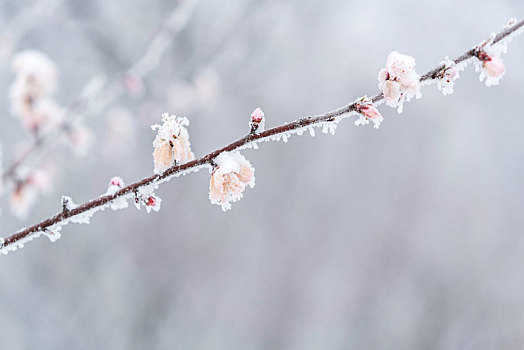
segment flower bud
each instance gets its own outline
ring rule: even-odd
[[[260,108],[256,108],[251,115],[251,119],[249,124],[250,128],[250,132],[253,134],[258,131],[259,132],[263,131],[264,129],[265,120],[263,111]]]

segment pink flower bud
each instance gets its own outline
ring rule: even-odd
[[[147,199],[146,204],[147,206],[151,206],[152,207],[156,206],[157,202],[157,199],[153,196],[149,196]]]
[[[251,119],[253,122],[257,122],[260,123],[264,117],[264,113],[263,112],[260,108],[256,108],[251,115]]]
[[[110,182],[110,185],[120,187],[118,188],[122,188],[124,183],[121,177],[115,176],[117,177],[113,177]]]
[[[505,67],[501,58],[497,56],[492,56],[487,60],[483,61],[482,65],[484,70],[485,70],[486,74],[493,78],[497,78],[501,76],[505,71]]]
[[[374,128],[378,128],[383,121],[383,117],[378,110],[373,104],[372,100],[365,96],[359,100],[356,104],[355,111],[361,114],[360,118],[354,123],[357,125],[364,125],[369,123],[369,118],[374,124]]]
[[[251,133],[255,133],[258,129],[258,132],[263,131],[265,122],[264,115],[263,111],[259,108],[256,108],[251,115],[251,120],[249,124],[250,126]]]
[[[375,106],[369,105],[367,106],[362,106],[360,110],[363,115],[371,119],[373,119],[381,117],[381,116],[378,110]]]

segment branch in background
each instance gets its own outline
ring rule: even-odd
[[[94,77],[87,85],[81,97],[70,105],[64,113],[63,120],[45,133],[36,135],[32,145],[7,167],[2,174],[2,182],[5,184],[16,179],[18,169],[27,163],[33,155],[43,150],[51,142],[57,142],[64,133],[70,130],[77,119],[95,110],[100,110],[128,90],[131,94],[140,92],[143,78],[156,66],[176,35],[184,29],[196,5],[199,0],[186,0],[175,8],[153,35],[143,53],[126,69],[116,74],[110,80],[103,80],[99,77]]]
[[[314,127],[322,127],[322,132],[334,132],[339,121],[353,115],[361,116],[356,124],[367,124],[370,119],[375,122],[379,115],[375,106],[385,101],[388,105],[397,107],[419,93],[420,84],[426,85],[432,82],[437,82],[445,94],[450,89],[459,72],[469,63],[477,58],[477,68],[481,69],[481,79],[487,74],[497,82],[504,70],[498,55],[505,51],[507,42],[524,29],[524,19],[518,22],[512,21],[503,31],[478,45],[452,61],[447,59],[434,69],[419,77],[414,71],[414,60],[408,56],[392,53],[388,58],[387,67],[381,74],[380,80],[383,91],[370,99],[363,97],[349,104],[327,113],[302,118],[258,133],[254,124],[263,121],[263,114],[257,110],[253,113],[250,126],[253,132],[220,149],[213,151],[202,157],[179,165],[175,165],[160,173],[156,174],[124,187],[120,178],[113,178],[106,194],[77,206],[68,198],[63,199],[63,210],[57,214],[27,228],[21,230],[4,239],[0,239],[0,252],[5,254],[22,246],[27,242],[43,234],[47,236],[53,241],[59,237],[61,228],[70,222],[77,223],[87,223],[96,212],[109,208],[116,210],[127,207],[127,200],[133,199],[139,208],[143,205],[150,210],[159,210],[160,199],[153,194],[160,184],[173,178],[206,168],[217,170],[224,156],[231,152],[249,148],[258,148],[258,143],[283,140],[285,143],[292,134],[302,135],[307,130],[314,136]],[[416,83],[415,89],[411,90],[413,83]],[[411,78],[417,77],[416,82]],[[491,84],[496,83],[491,79]]]

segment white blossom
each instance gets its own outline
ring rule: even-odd
[[[382,69],[379,73],[379,86],[386,100],[386,104],[392,107],[397,107],[398,112],[401,113],[403,108],[403,103],[410,100],[414,96],[418,98],[421,96],[420,91],[420,77],[415,70],[415,60],[413,57],[401,54],[396,51],[392,51],[388,56],[385,69]]]
[[[178,117],[164,113],[162,116],[162,124],[151,125],[153,130],[159,129],[153,144],[154,148],[153,157],[155,166],[154,173],[160,173],[177,163],[184,163],[190,160],[194,159],[194,155],[190,148],[189,135],[186,127],[190,124],[186,117]]]
[[[248,160],[238,152],[224,152],[214,159],[216,164],[211,176],[209,192],[209,198],[212,204],[216,204],[221,206],[223,211],[231,210],[231,203],[241,199],[246,186],[253,188],[255,184],[254,169]]]

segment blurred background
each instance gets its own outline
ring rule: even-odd
[[[353,126],[353,120],[343,120],[334,135],[292,137],[288,143],[269,143],[243,153],[256,168],[256,185],[226,214],[208,200],[209,173],[204,171],[169,182],[156,192],[163,200],[159,214],[134,209],[97,214],[89,225],[67,225],[56,244],[42,236],[21,250],[0,258],[0,349],[524,349],[524,163],[522,98],[524,69],[524,37],[515,39],[503,57],[507,71],[499,86],[486,88],[471,65],[460,77],[451,96],[443,96],[435,86],[422,88],[423,98],[405,105],[403,115],[384,105],[379,108],[386,119],[380,129]],[[25,217],[13,216],[8,186],[2,198],[1,237],[60,211],[60,196],[69,194],[78,204],[105,192],[110,178],[119,174],[128,184],[153,173],[151,124],[159,122],[162,111],[189,117],[192,149],[198,157],[245,134],[252,109],[262,107],[269,127],[304,116],[326,112],[363,95],[378,93],[377,76],[392,49],[415,57],[420,74],[433,68],[447,55],[454,58],[500,29],[512,17],[523,18],[524,2],[518,0],[477,2],[439,1],[229,1],[211,0],[190,2],[154,1],[4,0],[0,2],[0,110],[0,133],[4,162],[8,166],[33,140],[10,110],[9,89],[15,77],[11,67],[12,55],[28,48],[44,52],[58,67],[58,85],[53,99],[64,108],[74,103],[94,76],[112,79],[139,59],[161,32],[165,49],[142,78],[129,76],[116,82],[124,90],[102,103],[110,94],[103,92],[82,112],[88,150],[80,157],[65,141],[31,160],[34,166],[48,170],[53,183],[49,192],[39,197]],[[179,19],[175,27],[162,25],[171,15]]]

